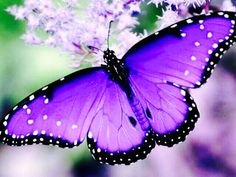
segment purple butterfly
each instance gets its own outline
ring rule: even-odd
[[[36,144],[54,145],[65,148],[77,146],[87,138],[88,146],[94,158],[100,162],[112,164],[129,164],[140,159],[144,159],[156,145],[171,146],[185,140],[185,138],[193,128],[199,116],[198,108],[187,90],[199,87],[207,81],[216,65],[224,53],[235,41],[235,19],[236,13],[230,12],[215,12],[210,14],[196,16],[180,22],[153,34],[133,46],[122,59],[118,59],[112,50],[108,49],[104,52],[104,60],[106,64],[100,67],[84,69],[69,75],[42,88],[23,100],[10,111],[0,122],[0,139],[4,144],[19,146],[23,145]]]

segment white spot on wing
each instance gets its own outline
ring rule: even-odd
[[[30,125],[34,123],[34,120],[30,119],[27,121],[29,125]]]
[[[186,91],[182,89],[181,91],[181,95],[186,96]]]
[[[175,24],[170,27],[173,28],[177,27],[177,24]]]
[[[229,15],[227,14],[224,15],[225,18],[229,18]]]
[[[224,41],[223,39],[219,39],[219,41],[220,43]]]
[[[213,36],[212,32],[208,32],[207,35],[208,38],[212,38]]]
[[[183,37],[186,37],[186,33],[181,33],[182,38]]]
[[[189,71],[187,70],[185,70],[184,74],[186,77],[189,73]]]
[[[203,20],[199,20],[199,22],[201,25],[204,21]]]
[[[186,21],[188,24],[193,23],[193,20],[191,19],[189,19]]]
[[[8,120],[9,116],[9,115],[8,113],[5,117],[5,120]]]
[[[43,91],[49,88],[47,87],[49,86],[46,86],[42,88]]]
[[[49,99],[47,97],[44,101],[45,104],[48,104],[49,103]]]
[[[61,121],[57,121],[56,124],[58,126],[62,125],[61,124]]]
[[[99,149],[98,147],[97,152],[100,153],[101,151],[100,147]]]
[[[31,95],[29,98],[30,102],[31,101],[36,97],[33,95]]]
[[[212,54],[214,52],[212,50],[208,50],[208,54]]]
[[[71,128],[73,129],[76,129],[78,126],[74,124],[74,126],[73,124]]]
[[[43,116],[43,120],[45,120],[49,117],[46,115],[45,115]]]
[[[200,46],[200,44],[197,40],[195,43],[195,46]]]
[[[217,42],[216,44],[215,42],[212,46],[213,48],[217,48],[218,46]]]
[[[7,121],[4,121],[3,124],[5,126],[7,126]]]
[[[199,81],[195,83],[200,86],[202,84],[199,82]]]
[[[197,59],[195,56],[191,56],[191,60],[194,61]]]
[[[201,31],[202,30],[205,28],[203,24],[201,24],[200,27]]]
[[[36,129],[33,133],[33,135],[38,135],[38,131]]]
[[[92,132],[89,131],[88,135],[88,139],[89,137],[91,140],[92,136]]]
[[[27,114],[31,114],[31,109],[27,108],[29,109],[26,110]]]

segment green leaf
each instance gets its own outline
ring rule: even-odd
[[[143,34],[145,29],[148,32],[153,32],[156,28],[157,15],[158,16],[162,16],[163,10],[163,5],[160,4],[158,7],[155,4],[151,3],[143,2],[141,5],[141,13],[137,16],[139,23],[134,29],[133,31],[139,34]]]
[[[14,16],[13,16],[7,12],[6,11],[7,8],[13,5],[21,5],[23,2],[23,0],[16,0],[12,1],[6,0],[1,0],[0,3],[0,40],[8,39],[9,40],[12,38],[19,36],[24,32],[25,27],[24,22],[19,20],[15,20]]]

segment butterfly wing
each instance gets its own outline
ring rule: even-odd
[[[109,77],[104,68],[94,68],[79,71],[55,82],[37,91],[25,99],[16,106],[5,117],[0,123],[0,141],[9,145],[23,145],[36,144],[55,145],[61,147],[70,147],[77,146],[82,143],[85,137],[88,136],[88,146],[96,160],[104,163],[115,164],[129,164],[140,159],[144,159],[155,145],[154,137],[152,133],[143,131],[137,121],[131,109],[124,91],[113,81]]]
[[[134,72],[130,72],[130,80],[132,84],[133,88],[145,111],[148,119],[153,131],[156,135],[155,139],[157,144],[167,146],[171,146],[185,140],[186,137],[189,133],[194,127],[196,122],[199,117],[199,113],[196,105],[193,99],[190,95],[187,90],[177,87],[170,83],[155,83],[146,79],[142,74],[138,74]]]
[[[152,133],[143,131],[134,114],[131,108],[126,95],[124,91],[114,82],[110,82],[107,87],[99,105],[97,114],[95,115],[90,127],[87,140],[89,148],[95,159],[99,161],[104,163],[115,164],[129,164],[136,161],[140,159],[144,159],[151,150],[151,149],[155,147],[155,143],[154,138]]]
[[[193,128],[199,116],[196,104],[185,88],[195,88],[201,86],[210,76],[216,64],[222,56],[225,51],[235,42],[235,13],[231,12],[218,12],[212,14],[196,16],[175,24],[152,35],[139,42],[127,52],[123,58],[126,67],[129,68],[129,78],[137,96],[142,103],[143,108],[146,110],[146,114],[153,130],[156,135],[156,142],[161,145],[172,146],[177,143],[184,140],[186,136]]]
[[[0,122],[0,141],[9,145],[18,145],[16,146],[31,144],[43,144],[48,145],[52,144],[61,147],[69,147],[78,146],[83,141],[87,134],[89,127],[94,116],[99,103],[105,90],[108,79],[108,75],[103,68],[95,68],[91,69],[87,69],[76,72],[61,79],[37,91],[25,99],[13,108]]]
[[[197,16],[188,19],[175,24],[156,33],[149,36],[135,45],[127,52],[123,58],[126,66],[131,69],[144,74],[148,79],[155,80],[155,82],[164,82],[168,81],[181,86],[189,88],[195,88],[201,86],[210,76],[215,66],[224,53],[236,41],[235,28],[235,13],[231,12],[215,12],[210,14]]]

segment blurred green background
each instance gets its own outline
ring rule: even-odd
[[[69,66],[70,63],[69,56],[58,49],[48,47],[38,46],[30,46],[24,43],[23,39],[20,39],[21,35],[25,32],[25,25],[24,21],[15,20],[13,16],[9,14],[4,10],[8,7],[13,4],[21,4],[22,0],[16,1],[1,1],[0,4],[0,72],[0,84],[1,88],[0,97],[2,101],[0,103],[0,114],[3,114],[5,110],[4,106],[8,106],[13,104],[25,97],[27,95],[39,88],[73,71]]]

